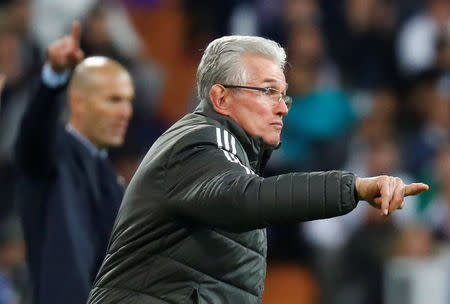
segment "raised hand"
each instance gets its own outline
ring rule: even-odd
[[[368,201],[374,207],[382,210],[382,215],[387,215],[392,213],[397,209],[402,209],[404,202],[404,197],[418,194],[429,189],[428,185],[421,183],[413,183],[406,186],[401,179],[397,177],[387,176],[376,176],[378,177],[364,178],[357,178],[356,183],[356,188],[359,198],[359,199]]]
[[[62,72],[67,69],[72,69],[84,58],[84,54],[80,47],[81,26],[80,22],[77,21],[73,23],[71,33],[67,35],[62,38],[55,41],[49,45],[47,52],[47,60],[50,64],[53,70],[58,73]]]

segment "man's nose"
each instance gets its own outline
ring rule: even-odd
[[[284,101],[281,97],[280,100],[276,106],[275,107],[276,114],[281,116],[285,116],[287,115],[289,110],[287,106],[285,101]]]
[[[128,119],[130,119],[133,113],[133,108],[131,102],[127,101],[124,101],[121,106],[119,111],[121,118]]]

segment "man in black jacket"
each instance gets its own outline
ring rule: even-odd
[[[84,56],[79,47],[80,24],[75,23],[71,34],[51,44],[48,49],[47,62],[43,69],[41,83],[24,116],[17,145],[17,160],[21,171],[19,201],[27,250],[27,259],[33,286],[33,304],[85,303],[94,279],[105,253],[110,233],[123,196],[123,186],[118,183],[117,176],[108,164],[106,147],[121,145],[132,113],[131,101],[134,94],[132,80],[129,74],[119,63],[104,57],[90,57],[78,64],[69,83],[68,96],[71,112],[68,124],[63,124],[60,117],[65,104],[57,97],[65,88],[71,70]]]
[[[279,145],[284,116],[288,113],[292,101],[286,94],[287,86],[283,70],[287,59],[284,50],[275,42],[259,37],[229,36],[215,40],[206,48],[197,72],[197,85],[200,103],[196,110],[178,121],[155,142],[139,167],[128,188],[115,223],[106,256],[97,277],[88,303],[261,303],[266,269],[267,240],[265,227],[272,224],[287,223],[325,218],[342,215],[351,211],[360,199],[366,200],[387,215],[401,206],[404,196],[419,193],[427,189],[427,185],[421,184],[404,185],[400,178],[385,176],[359,179],[350,173],[337,171],[308,173],[293,173],[265,178],[260,175],[273,149]]]

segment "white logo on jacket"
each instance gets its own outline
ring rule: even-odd
[[[236,145],[236,140],[233,135],[230,134],[227,130],[216,127],[216,131],[217,143],[218,148],[222,150],[225,156],[230,162],[238,164],[244,168],[247,174],[255,174],[253,170],[247,167],[242,164],[237,156]]]

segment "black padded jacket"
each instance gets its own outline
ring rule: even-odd
[[[232,120],[214,111],[209,103],[202,102],[194,113],[189,114],[176,123],[157,140],[145,157],[128,187],[113,229],[106,257],[97,276],[88,303],[261,303],[266,272],[267,237],[265,227],[272,224],[285,223],[327,218],[345,214],[354,209],[357,203],[355,196],[355,176],[350,173],[338,171],[307,173],[293,173],[264,178],[259,176],[273,149],[264,144],[262,138],[250,136]]]

